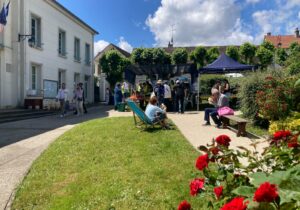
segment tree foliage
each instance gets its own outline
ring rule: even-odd
[[[197,66],[197,68],[200,68],[204,66],[207,54],[207,50],[203,47],[201,46],[197,46],[199,47],[196,47],[194,51],[191,52],[190,56],[190,60],[192,60]]]
[[[240,54],[243,58],[243,62],[248,64],[252,64],[253,62],[253,58],[255,57],[256,47],[250,43],[248,42],[247,42],[242,45],[241,46],[239,50]]]
[[[164,64],[169,64],[171,63],[171,59],[170,55],[160,48],[153,48],[155,49],[147,48],[137,48],[132,52],[131,59],[134,64],[145,65],[150,65],[155,64],[153,65]]]
[[[111,50],[104,54],[100,60],[100,65],[102,69],[102,70],[106,75],[106,79],[113,88],[117,82],[122,80],[122,76],[125,69],[129,64],[130,66],[130,60],[122,56],[119,52],[115,50]]]
[[[269,65],[272,63],[273,59],[273,53],[272,51],[268,49],[263,46],[260,46],[257,51],[256,53],[256,57],[259,59],[259,63],[262,69],[264,69]]]
[[[172,60],[173,64],[177,64],[175,65],[182,64],[186,64],[188,59],[188,53],[186,49],[184,48],[178,48],[174,50],[172,54]]]
[[[294,42],[290,44],[289,49],[290,55],[295,55],[300,52],[300,47],[299,43],[295,42]]]
[[[158,48],[154,48],[152,51],[153,60],[153,64],[157,64],[155,65],[162,64],[171,64],[171,62],[170,55],[163,50],[164,49]]]
[[[220,53],[218,48],[217,47],[214,47],[210,48],[207,52],[207,58],[206,56],[207,63],[211,63],[217,59],[219,57]]]
[[[275,52],[275,48],[273,44],[272,43],[268,41],[265,41],[260,45],[266,49],[270,50],[271,52]]]
[[[276,63],[277,63],[282,66],[284,65],[288,57],[288,55],[285,49],[281,48],[277,48],[279,49],[276,49]]]
[[[239,60],[239,51],[237,47],[235,46],[230,46],[226,48],[226,55],[227,55],[231,58],[237,61]]]

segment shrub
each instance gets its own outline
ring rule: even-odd
[[[257,91],[263,90],[264,76],[262,73],[258,72],[251,74],[244,78],[241,78],[239,91],[238,92],[238,97],[240,101],[240,108],[244,116],[248,118],[253,119],[257,116],[258,110],[258,106],[256,102],[256,95]]]
[[[298,112],[293,112],[291,116],[284,120],[280,121],[271,121],[269,128],[269,133],[273,133],[278,130],[287,130],[296,131],[300,131],[300,113]]]
[[[202,172],[196,175],[197,177],[190,184],[191,196],[199,196],[199,199],[205,199],[207,203],[206,209],[236,209],[240,210],[253,209],[272,209],[276,210],[283,209],[298,209],[300,206],[300,191],[299,187],[300,175],[300,161],[299,157],[300,153],[299,133],[293,133],[287,130],[276,131],[269,141],[269,145],[259,156],[256,150],[257,143],[253,143],[254,151],[243,147],[238,147],[240,150],[234,150],[229,148],[231,140],[228,136],[222,135],[212,140],[212,144],[205,146],[200,146],[199,149],[205,153],[197,158],[196,165],[205,165],[205,167],[196,168]],[[246,167],[240,163],[241,157],[249,164]],[[191,209],[192,205],[188,203],[188,209]]]

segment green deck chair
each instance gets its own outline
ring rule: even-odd
[[[131,99],[127,99],[127,105],[129,106],[133,113],[134,122],[136,127],[142,128],[144,125],[146,129],[149,127],[153,127],[157,124],[161,124],[159,123],[163,120],[153,122],[147,117],[143,110],[141,110],[139,106],[133,101]],[[136,119],[136,115],[137,116],[139,120]]]

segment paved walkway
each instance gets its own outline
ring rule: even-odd
[[[211,144],[212,139],[217,137],[219,135],[223,134],[228,135],[231,139],[230,148],[234,148],[237,149],[237,146],[243,146],[249,149],[255,149],[250,145],[256,142],[264,142],[259,144],[257,148],[258,151],[262,151],[263,148],[267,146],[265,139],[261,139],[253,136],[251,139],[247,137],[236,137],[236,134],[232,131],[228,129],[219,129],[214,126],[201,126],[204,122],[204,112],[187,112],[184,114],[168,114],[168,116],[176,125],[181,132],[192,145],[196,148],[201,145]]]
[[[128,116],[132,116],[132,113],[128,112],[122,113],[111,110],[107,107],[104,106],[100,107],[94,107],[90,109],[88,114],[83,116],[77,117],[73,115],[70,115],[62,119],[58,118],[58,116],[52,116],[35,119],[21,121],[3,124],[0,124],[0,131],[1,135],[0,144],[0,209],[9,209],[11,199],[16,188],[28,171],[33,161],[58,137],[78,124],[87,120],[105,117]],[[211,139],[221,134],[226,134],[232,138],[232,142],[231,144],[233,147],[240,146],[250,147],[250,144],[254,142],[248,138],[242,137],[237,138],[232,131],[225,129],[218,129],[213,126],[206,127],[202,127],[204,112],[188,112],[183,115],[179,114],[168,114],[169,118],[174,122],[181,132],[196,149],[200,145],[205,145],[211,142]],[[262,141],[262,139],[258,139],[257,141]]]

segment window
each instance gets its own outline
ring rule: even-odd
[[[37,68],[36,66],[32,66],[31,71],[31,89],[33,90],[37,90]]]
[[[37,47],[41,48],[41,19],[35,16],[32,16],[31,19],[31,33],[32,37],[33,47]]]
[[[64,83],[66,84],[66,70],[59,69],[58,72],[58,84],[60,88],[61,86],[61,84]]]
[[[86,65],[90,65],[91,64],[90,53],[90,46],[91,45],[87,44],[85,46],[85,63]]]
[[[77,85],[80,81],[80,74],[79,73],[75,73],[74,76],[74,84]]]
[[[58,49],[59,55],[64,56],[66,56],[66,32],[61,30],[59,30],[58,39]]]
[[[75,61],[76,61],[80,62],[80,58],[81,60],[80,55],[80,40],[77,38],[75,38],[74,41],[74,57]]]

